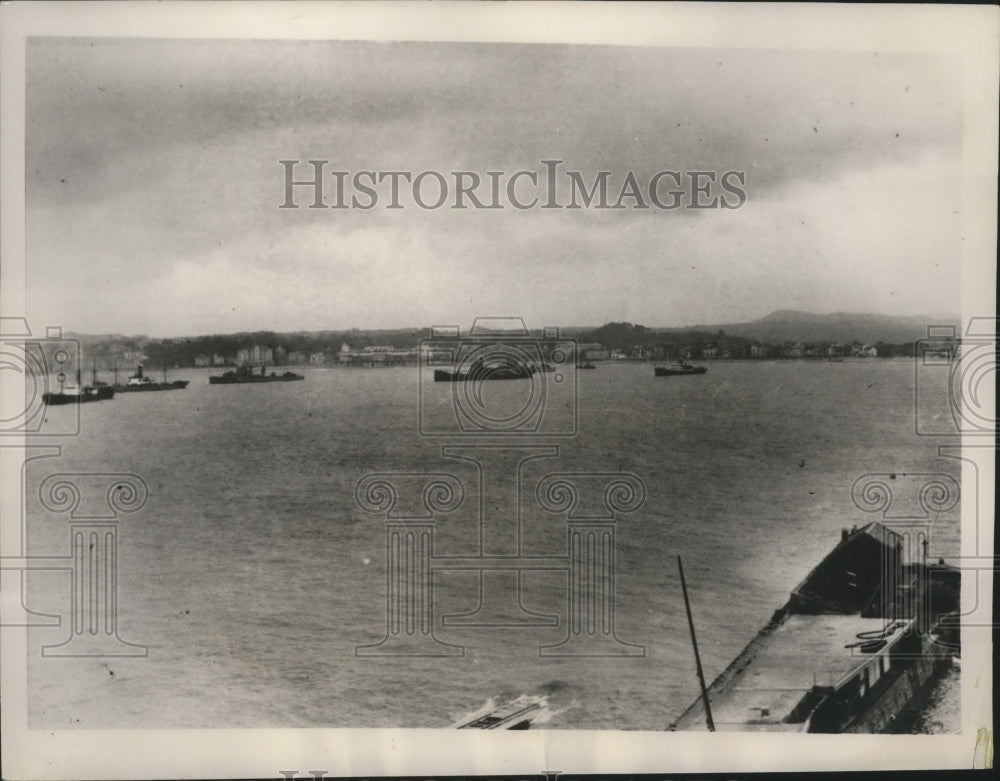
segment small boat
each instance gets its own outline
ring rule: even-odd
[[[591,370],[596,368],[594,364],[588,361],[581,363],[577,364],[577,369],[582,370]]]
[[[177,380],[169,382],[166,379],[166,370],[164,366],[164,378],[162,382],[156,382],[143,374],[143,368],[141,364],[137,366],[136,373],[129,377],[126,383],[120,384],[116,382],[114,386],[116,392],[164,391],[168,390],[185,389],[189,383],[189,380]]]
[[[300,381],[305,379],[304,375],[288,371],[281,374],[274,372],[267,374],[265,366],[261,366],[260,374],[255,374],[251,366],[240,366],[234,371],[229,371],[220,376],[209,376],[209,384],[232,384]]]
[[[532,723],[546,712],[548,705],[544,696],[523,695],[515,699],[504,702],[497,706],[488,708],[485,712],[480,711],[456,726],[457,729],[475,729],[490,730],[494,729],[523,730],[529,729]]]
[[[659,377],[668,376],[679,376],[703,374],[707,372],[707,367],[700,366],[696,366],[689,361],[685,361],[669,366],[664,366],[654,367],[655,376]]]
[[[85,386],[81,384],[80,371],[77,369],[77,382],[76,386],[62,387],[64,376],[60,373],[60,392],[47,392],[43,394],[42,399],[44,404],[51,406],[107,400],[112,400],[115,394],[115,389],[105,383],[96,380],[96,370],[94,368],[92,384]]]

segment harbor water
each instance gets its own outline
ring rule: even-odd
[[[790,592],[839,540],[842,528],[884,519],[852,501],[852,484],[869,473],[895,482],[898,505],[914,506],[908,475],[960,475],[958,460],[938,456],[937,442],[918,435],[914,423],[915,393],[938,395],[945,410],[945,377],[918,377],[910,360],[716,362],[703,376],[655,378],[651,363],[604,363],[575,377],[578,433],[549,442],[559,453],[524,464],[520,495],[522,553],[538,556],[566,555],[566,518],[537,505],[534,487],[549,472],[632,472],[645,485],[645,502],[615,522],[615,634],[641,650],[629,657],[540,656],[539,646],[558,644],[567,633],[567,573],[556,570],[523,572],[521,602],[530,611],[556,617],[555,626],[440,626],[440,617],[475,610],[480,578],[473,570],[434,573],[435,632],[440,641],[465,648],[464,656],[371,658],[355,651],[386,636],[386,518],[357,504],[355,486],[368,472],[451,473],[465,486],[465,502],[436,522],[434,555],[472,556],[478,553],[480,497],[475,464],[444,455],[442,448],[465,440],[421,436],[418,415],[422,394],[451,392],[411,367],[376,369],[305,369],[305,382],[210,387],[208,369],[173,372],[191,382],[186,390],[118,395],[113,401],[47,409],[47,416],[81,415],[80,435],[46,441],[61,448],[59,456],[33,460],[26,469],[28,553],[39,557],[69,554],[67,513],[52,512],[39,501],[39,486],[53,473],[135,473],[149,486],[146,506],[118,520],[117,629],[123,640],[149,647],[147,658],[44,658],[39,648],[66,640],[68,625],[30,629],[27,692],[31,728],[447,727],[492,699],[546,693],[552,709],[546,728],[664,730],[699,694],[676,562],[682,556],[706,678],[712,681],[787,599]],[[68,571],[29,572],[26,602],[34,611],[68,616],[71,594]],[[959,508],[932,517],[930,557],[954,557],[959,551]],[[934,701],[935,716],[918,720],[921,731],[956,731],[959,712]],[[491,518],[517,517],[516,500],[484,508]],[[502,447],[539,443],[529,436]]]

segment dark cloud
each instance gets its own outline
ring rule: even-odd
[[[872,195],[897,184],[901,171],[958,160],[961,149],[961,111],[958,62],[928,55],[543,45],[294,41],[210,41],[35,38],[27,46],[27,157],[29,268],[46,292],[69,284],[127,298],[131,285],[154,281],[182,261],[218,262],[219,253],[241,251],[237,264],[264,274],[287,263],[290,273],[316,273],[301,250],[334,253],[346,230],[374,231],[387,238],[383,250],[393,256],[419,240],[449,234],[448,247],[462,256],[464,284],[477,295],[496,282],[500,258],[519,272],[564,277],[577,292],[589,277],[609,284],[609,254],[627,252],[630,273],[662,279],[665,247],[673,257],[696,254],[730,231],[732,244],[768,258],[766,276],[788,274],[796,252],[782,245],[802,193],[812,233],[801,241],[826,241],[824,210],[850,220],[897,208]],[[658,170],[746,171],[747,214],[724,218],[693,212],[555,212],[497,213],[405,212],[405,223],[387,213],[281,212],[282,174],[278,159],[316,159],[345,170],[541,170],[541,159],[558,159],[590,181],[602,170],[612,171],[615,193],[630,170],[644,183]],[[714,271],[685,278],[695,300],[733,289]],[[946,207],[943,195],[914,205],[913,220],[924,223]],[[787,295],[814,296],[815,278],[788,285]],[[725,276],[754,278],[747,259],[731,259],[743,266]],[[850,309],[850,292],[838,284],[836,308]],[[439,278],[435,254],[422,253],[429,277]],[[570,319],[598,322],[603,316],[596,306]],[[822,246],[834,269],[853,263]],[[938,263],[951,249],[936,247],[921,262]],[[642,286],[624,286],[642,311]],[[844,198],[856,199],[860,212],[843,211]],[[768,226],[754,229],[753,213]]]

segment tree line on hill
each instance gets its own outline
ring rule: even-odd
[[[580,343],[595,343],[626,354],[651,354],[666,358],[682,355],[698,359],[708,352],[714,357],[748,358],[753,357],[785,357],[790,341],[767,341],[729,334],[723,328],[714,331],[691,329],[654,329],[626,322],[610,322],[596,329],[579,334],[577,338]],[[838,355],[849,355],[852,345],[875,347],[879,357],[913,357],[915,341],[891,342],[879,340],[865,342],[859,339],[844,340],[818,339],[806,344],[824,349],[839,345]],[[751,348],[756,346],[763,355],[755,356]]]
[[[345,343],[354,351],[377,345],[389,345],[402,349],[416,348],[422,340],[431,337],[430,328],[384,330],[352,330],[280,333],[272,331],[261,331],[174,338],[112,335],[93,336],[71,335],[81,342],[87,363],[93,362],[101,369],[131,369],[131,364],[144,361],[152,367],[193,367],[199,359],[220,357],[226,364],[234,362],[238,351],[258,346],[271,349],[278,355],[286,356],[298,352],[323,354],[327,362],[334,362]],[[736,358],[751,357],[751,346],[763,347],[768,358],[785,356],[782,341],[764,341],[747,336],[727,333],[725,329],[657,329],[626,322],[610,322],[595,329],[574,328],[563,330],[564,334],[582,344],[599,344],[612,351],[631,356],[677,357],[682,352],[697,359],[704,354]],[[881,357],[913,356],[914,341],[868,341]],[[851,343],[860,344],[862,340],[814,340],[823,346],[839,344],[847,348],[842,354],[848,355]]]
[[[367,346],[391,344],[398,347],[416,347],[420,340],[430,335],[430,329],[404,329],[384,331],[362,330],[280,333],[272,331],[261,331],[174,338],[156,338],[114,335],[91,336],[72,334],[68,335],[80,341],[87,362],[95,361],[100,369],[110,369],[117,365],[120,369],[131,368],[130,364],[143,360],[151,366],[193,367],[200,356],[220,356],[228,363],[232,363],[240,350],[259,346],[282,351],[285,356],[295,352],[322,353],[332,359],[339,353],[343,344],[348,344],[354,349],[360,350]]]

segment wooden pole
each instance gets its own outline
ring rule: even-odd
[[[706,716],[706,721],[709,731],[715,731],[708,695],[696,639],[694,625],[686,587],[681,557],[677,557],[682,589],[695,658],[697,673],[700,685]]]

